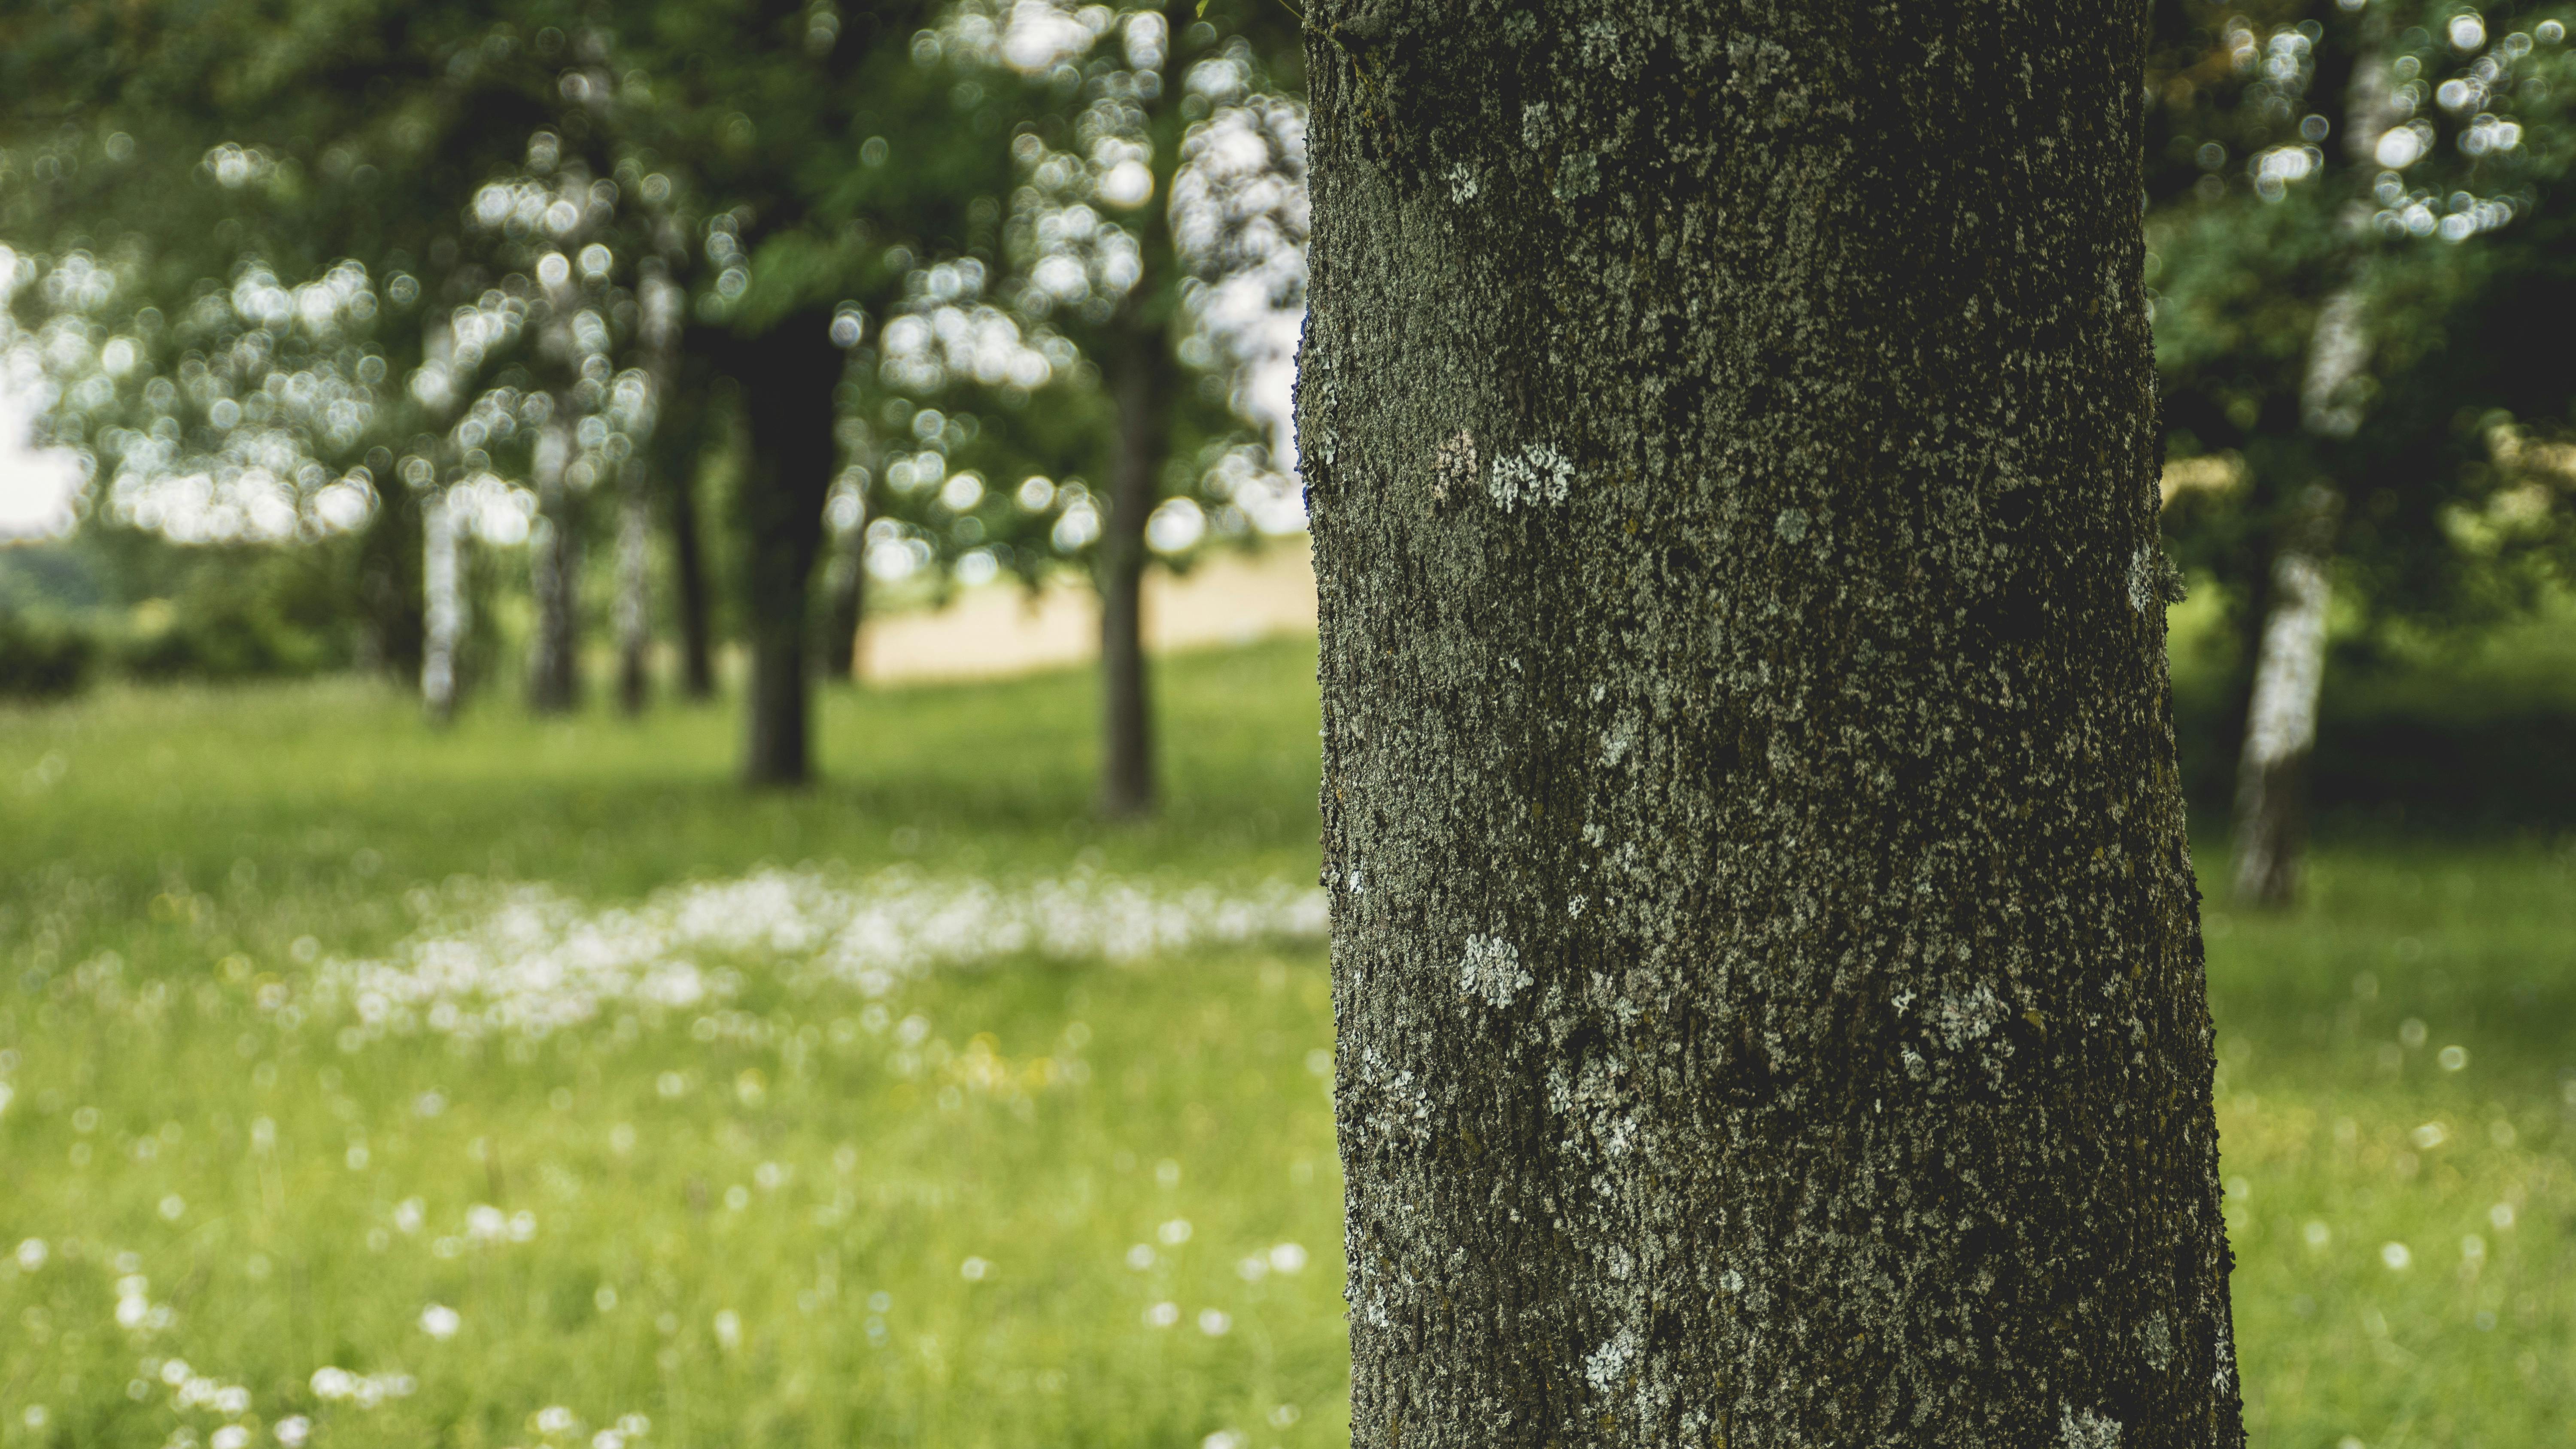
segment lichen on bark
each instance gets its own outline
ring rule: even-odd
[[[1316,232],[1298,417],[1322,599],[1325,873],[1333,904],[1339,1128],[1346,1172],[1356,1442],[1392,1445],[2239,1445],[2199,926],[2170,729],[2155,515],[2158,456],[2138,214],[2142,5],[1423,3],[1321,0],[1308,12]]]

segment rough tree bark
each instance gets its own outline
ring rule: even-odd
[[[744,541],[745,620],[750,659],[744,779],[752,785],[789,785],[810,779],[809,585],[824,533],[823,513],[836,458],[834,396],[843,375],[844,355],[830,338],[828,314],[798,314],[759,338],[728,340],[719,363],[738,384],[749,429],[748,467],[737,499]]]
[[[1116,429],[1111,459],[1108,507],[1096,560],[1096,584],[1100,600],[1103,737],[1102,812],[1115,818],[1151,814],[1157,799],[1148,661],[1143,647],[1142,582],[1148,556],[1144,529],[1160,493],[1160,475],[1170,446],[1170,395],[1177,368],[1162,326],[1139,326],[1120,333],[1108,362]]]
[[[424,539],[424,640],[421,686],[425,712],[433,725],[444,726],[452,720],[459,695],[459,664],[468,621],[468,604],[462,565],[462,531],[445,486],[424,491],[420,501]]]
[[[2199,923],[2168,710],[2154,381],[2141,279],[2142,4],[1585,1],[1541,10],[1323,0],[1309,11],[1315,246],[1299,419],[1321,592],[1326,880],[1331,894],[1356,1443],[1363,1445],[2239,1446]]]

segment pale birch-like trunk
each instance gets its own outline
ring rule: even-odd
[[[425,634],[421,686],[425,710],[432,723],[443,726],[452,720],[460,693],[460,657],[469,620],[462,558],[463,534],[446,488],[432,488],[421,496],[424,551]]]
[[[818,665],[825,677],[854,682],[861,676],[860,635],[866,604],[866,487],[855,489],[857,505],[852,523],[834,533],[830,541],[831,562],[827,571],[826,600],[818,651]]]
[[[2307,765],[2315,739],[2325,664],[2332,556],[2341,498],[2322,481],[2301,490],[2277,545],[2239,766],[2232,845],[2234,895],[2247,904],[2274,909],[2291,904],[2298,896],[2307,830]],[[2320,439],[2345,439],[2358,429],[2365,406],[2360,390],[2369,351],[2362,290],[2349,284],[2327,298],[2313,327],[2301,398],[2302,425]]]
[[[2315,741],[2327,636],[2332,538],[2339,504],[2330,490],[2314,486],[2299,499],[2297,515],[2276,555],[2239,769],[2233,844],[2235,896],[2248,904],[2277,908],[2297,898],[2306,825],[2305,788],[2308,760]]]
[[[451,500],[457,469],[441,466],[441,459],[454,462],[455,440],[441,437],[419,461],[426,470],[418,496],[423,549],[422,598],[423,644],[420,679],[425,714],[434,725],[443,726],[452,720],[462,688],[461,653],[469,622],[460,554],[463,532]],[[444,433],[465,401],[470,369],[461,370],[451,321],[434,315],[425,325],[421,364],[411,383],[435,432]]]
[[[1321,0],[1307,10],[1315,228],[1298,420],[1321,598],[1324,872],[1330,895],[1355,1444],[1368,1448],[2047,1446],[2051,1449],[2233,1449],[2241,1444],[2199,921],[2168,706],[2156,406],[2139,218],[2146,7],[2010,0],[1972,6],[1584,0],[1505,12]]]
[[[566,164],[558,175],[559,199],[572,207],[579,220],[552,233],[557,252],[540,260],[536,269],[546,299],[537,350],[556,371],[551,410],[535,444],[533,469],[540,514],[530,544],[536,618],[531,657],[530,704],[540,714],[570,712],[579,701],[580,687],[578,599],[580,563],[579,494],[587,487],[593,465],[579,457],[575,382],[583,376],[586,354],[578,322],[587,298],[572,263],[607,211],[591,187],[587,168],[576,162]]]
[[[2330,483],[2318,482],[2302,492],[2277,545],[2240,757],[2233,834],[2233,895],[2245,903],[2274,909],[2293,903],[2299,893],[2308,814],[2308,762],[2316,736],[2325,663],[2333,543],[2341,504]],[[2313,325],[2300,401],[2302,426],[2320,440],[2348,439],[2364,420],[2369,342],[2363,288],[2350,281],[2328,297]],[[2413,108],[2399,99],[2385,59],[2374,51],[2358,56],[2346,90],[2344,149],[2355,167],[2375,168],[2375,149],[2389,127],[2405,119]]]

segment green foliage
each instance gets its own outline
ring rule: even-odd
[[[76,693],[90,681],[97,650],[95,641],[78,626],[41,615],[0,607],[0,700],[33,700],[59,698]]]
[[[2545,565],[2569,543],[2572,491],[2494,466],[2496,426],[2512,422],[2544,439],[2576,427],[2567,371],[2540,340],[2576,323],[2576,274],[2566,256],[2576,213],[2564,184],[2576,147],[2576,58],[2565,38],[2566,6],[2499,6],[2483,14],[2451,4],[2379,0],[2352,7],[2290,2],[2243,7],[2183,3],[2158,6],[2159,48],[2149,79],[2149,274],[2171,457],[2231,454],[2245,465],[2236,489],[2183,494],[2167,514],[2168,541],[2185,566],[2213,575],[2242,619],[2255,614],[2288,502],[2315,480],[2332,482],[2349,503],[2338,552],[2371,624],[2482,623],[2530,606]],[[2351,295],[2367,358],[2350,384],[2310,397],[2321,315],[2337,294]],[[2480,527],[2501,509],[2510,526]]]
[[[2562,745],[2576,724],[2576,601],[2553,589],[2542,594],[2529,613],[2470,632],[2450,623],[2428,627],[2377,623],[2347,608],[2330,637],[2330,664],[2320,703],[2319,735],[2307,768],[2309,798],[2328,832],[2415,833],[2474,839],[2501,831],[2547,829],[2576,818],[2576,759]],[[2244,714],[2244,646],[2218,589],[2198,589],[2172,614],[2173,702],[2186,793],[2196,819],[2224,820],[2232,802]]]

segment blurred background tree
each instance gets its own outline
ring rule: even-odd
[[[1234,496],[1265,490],[1271,518],[1290,511],[1284,402],[1302,286],[1302,140],[1291,23],[1250,6],[1226,29],[1192,11],[798,3],[654,4],[603,19],[572,3],[258,5],[220,11],[173,0],[138,6],[76,5],[12,21],[7,156],[30,180],[0,224],[51,304],[27,323],[52,401],[44,441],[81,450],[105,486],[86,527],[289,542],[344,531],[363,637],[347,657],[419,674],[434,719],[454,709],[470,607],[460,549],[527,540],[531,704],[559,711],[578,698],[587,495],[614,482],[620,699],[643,701],[649,513],[658,490],[669,525],[688,691],[711,686],[696,476],[713,443],[735,439],[736,620],[748,655],[746,778],[793,783],[811,769],[802,726],[811,661],[846,674],[867,574],[1043,580],[1061,560],[1083,566],[1103,598],[1105,809],[1137,814],[1154,798],[1138,590],[1146,559],[1252,531]],[[803,416],[779,413],[778,352],[822,366],[821,338],[862,361],[843,387],[799,389]],[[266,431],[235,438],[237,398],[283,380],[330,424],[252,403]],[[146,496],[201,475],[212,489],[188,525]],[[204,303],[229,278],[237,301],[302,309],[227,324]],[[828,535],[840,537],[821,610],[809,594]],[[167,196],[203,213],[169,234]],[[172,407],[179,375],[214,378]],[[751,405],[752,426],[708,426]]]
[[[2571,495],[2498,455],[2525,436],[2561,437],[2572,425],[2570,375],[2540,341],[2576,323],[2563,183],[2575,144],[2565,106],[2575,74],[2556,7],[2468,7],[2369,0],[2223,7],[2182,0],[2157,7],[2160,46],[2149,79],[2150,273],[2169,433],[2168,534],[2177,562],[2218,586],[2238,647],[2237,893],[2276,905],[2296,894],[2305,791],[2332,614],[2363,652],[2408,629],[2460,633],[2531,607],[2551,566],[2565,564]]]
[[[0,16],[0,174],[13,376],[44,401],[42,438],[87,460],[73,597],[122,612],[103,659],[168,672],[380,667],[419,678],[433,718],[515,647],[539,709],[570,704],[585,648],[605,635],[625,708],[644,706],[656,619],[676,635],[681,693],[707,696],[721,639],[743,644],[748,779],[802,779],[809,677],[848,677],[869,597],[939,600],[993,580],[1085,579],[1100,599],[1102,808],[1141,814],[1157,795],[1140,592],[1144,572],[1299,520],[1285,407],[1304,286],[1303,76],[1294,14],[1247,0],[1167,8],[945,0],[857,7],[773,0],[597,9],[563,0],[264,0],[245,6],[101,1]],[[2329,649],[2342,671],[2397,657],[2412,639],[2467,639],[2544,599],[2569,549],[2566,374],[2539,348],[2568,318],[2564,7],[2285,0],[2232,7],[2164,0],[2151,85],[2150,258],[2170,435],[2168,530],[2176,563],[2214,588],[2232,643],[2223,750],[2236,760],[2242,888],[2261,899],[2294,890],[2305,762]],[[772,362],[784,348],[840,373],[784,416]]]

